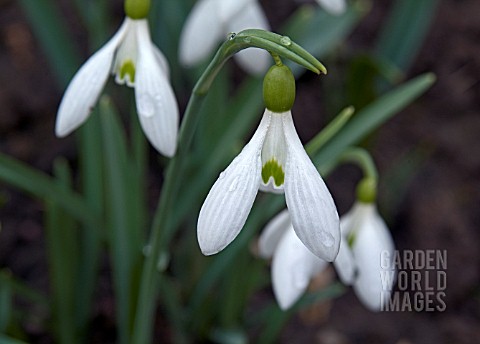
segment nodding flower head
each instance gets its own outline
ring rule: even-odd
[[[84,63],[69,84],[59,107],[56,124],[56,135],[63,138],[77,128],[87,120],[99,97],[110,74],[115,75],[115,81],[119,84],[125,84],[130,87],[134,87],[137,111],[142,128],[152,145],[162,154],[170,157],[174,155],[176,150],[179,115],[176,99],[168,79],[168,64],[165,58],[158,48],[151,42],[147,19],[133,19],[127,16],[122,25],[113,37]]]
[[[394,245],[391,235],[384,221],[379,214],[375,203],[357,201],[350,211],[343,215],[340,222],[342,235],[343,239],[337,259],[334,264],[341,279],[347,285],[353,285],[356,294],[363,304],[372,311],[379,311],[389,299],[390,295],[390,290],[384,288],[382,280],[382,267],[381,260],[382,256],[393,257]],[[393,266],[393,264],[388,264],[388,266]]]
[[[198,239],[202,252],[207,255],[214,254],[222,250],[238,235],[244,224],[259,190],[278,193],[284,193],[295,231],[302,242],[315,255],[327,261],[333,261],[338,253],[340,242],[339,218],[334,202],[324,182],[305,151],[295,129],[290,108],[294,104],[291,100],[286,107],[283,99],[276,102],[269,98],[279,94],[294,99],[294,89],[291,84],[293,77],[286,66],[273,66],[265,78],[266,83],[279,83],[275,86],[269,85],[263,87],[268,90],[264,95],[267,106],[258,128],[249,142],[242,151],[220,175],[210,191],[200,211],[197,228]],[[284,71],[277,73],[278,67]]]
[[[373,311],[381,311],[390,297],[389,285],[385,289],[382,280],[382,266],[381,259],[391,259],[386,264],[391,268],[394,246],[393,241],[387,227],[378,213],[374,203],[357,202],[350,211],[341,217],[340,222],[342,238],[338,255],[333,263],[340,279],[345,285],[352,285],[360,301],[369,309]],[[302,295],[306,291],[311,279],[326,268],[328,262],[313,255],[295,234],[288,210],[284,210],[272,219],[265,227],[259,239],[259,255],[266,259],[272,258],[272,283],[275,296],[281,308],[286,309],[290,308]]]

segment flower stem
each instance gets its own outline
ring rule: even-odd
[[[370,154],[367,150],[357,147],[353,147],[346,150],[340,155],[339,160],[341,162],[350,162],[354,163],[362,169],[365,178],[371,179],[376,182],[378,179],[378,173],[374,162]]]
[[[276,66],[280,67],[284,66],[283,65],[282,61],[279,55],[275,53],[271,52],[270,53],[271,55],[274,60],[274,61],[276,65]]]
[[[200,107],[204,99],[204,95],[198,95],[194,93],[190,99],[187,108],[180,132],[179,148],[176,155],[171,161],[167,168],[164,185],[154,217],[151,230],[150,249],[144,263],[137,306],[133,336],[133,343],[150,343],[151,339],[156,301],[156,295],[160,274],[157,269],[157,263],[161,254],[173,235],[175,227],[166,225],[181,184],[181,179],[176,177],[181,173],[192,137],[198,122],[198,116],[194,116]]]

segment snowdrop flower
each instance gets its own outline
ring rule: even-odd
[[[109,41],[83,64],[68,86],[59,107],[56,123],[56,135],[60,137],[66,136],[85,122],[99,97],[110,73],[115,75],[115,81],[119,84],[125,84],[130,87],[134,87],[137,111],[142,128],[152,145],[163,155],[170,157],[175,154],[178,128],[178,105],[168,79],[168,65],[166,59],[160,51],[151,41],[147,19],[148,9],[140,13],[128,9],[127,0],[126,7],[127,16],[119,29]]]
[[[351,210],[339,219],[343,237],[339,252],[334,262],[337,273],[344,284],[353,286],[355,292],[362,303],[369,309],[373,311],[379,311],[390,298],[390,291],[387,286],[382,283],[382,267],[380,259],[383,253],[383,259],[393,257],[394,244],[390,234],[383,220],[378,214],[374,203],[367,203],[357,202]],[[313,255],[298,238],[295,233],[287,210],[283,210],[266,225],[259,239],[259,252],[261,257],[267,259],[272,257],[272,283],[275,296],[281,308],[285,310],[289,308],[301,297],[308,287],[310,280],[326,268],[327,262]],[[388,262],[387,267],[393,266],[392,262]],[[353,247],[348,247],[350,241]]]
[[[352,284],[356,295],[367,308],[373,311],[378,311],[382,309],[385,302],[389,301],[390,295],[389,286],[384,284],[386,276],[383,276],[384,280],[382,282],[382,273],[385,274],[382,268],[381,257],[391,259],[394,255],[394,244],[390,233],[384,221],[378,213],[375,203],[357,201],[350,211],[343,216],[340,223],[342,235],[345,239],[341,242],[349,242],[349,245],[342,245],[335,264],[336,269],[342,281],[346,284]],[[350,273],[352,268],[357,271],[353,279]],[[394,265],[390,262],[387,266],[390,267]]]
[[[338,253],[340,242],[339,220],[334,202],[324,182],[306,153],[295,129],[290,110],[295,99],[295,81],[291,72],[285,65],[272,67],[264,78],[264,99],[267,106],[258,128],[249,142],[227,168],[222,172],[210,191],[200,211],[197,228],[197,235],[201,251],[208,256],[224,249],[239,233],[245,222],[259,190],[280,193],[284,193],[295,232],[306,247],[315,255],[329,261],[333,261]]]
[[[268,259],[273,257],[271,270],[273,291],[281,309],[285,310],[291,307],[301,296],[306,291],[311,279],[317,275],[327,267],[328,263],[324,260],[317,257],[302,243],[295,233],[289,217],[288,210],[284,210],[276,216],[267,224],[260,237],[259,242],[259,252],[261,257]]]
[[[268,30],[270,29],[267,19],[262,9],[257,0],[200,0],[197,1],[185,23],[180,37],[179,56],[181,62],[184,66],[189,67],[197,64],[205,59],[210,55],[220,42],[226,38],[228,33],[241,31],[245,29],[254,28]],[[248,72],[254,74],[264,73],[267,69],[269,64],[269,57],[267,52],[256,48],[250,48],[235,54],[236,61]]]
[[[344,0],[316,0],[318,4],[322,6],[326,11],[334,15],[339,15],[346,11],[346,1]]]

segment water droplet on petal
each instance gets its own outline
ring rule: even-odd
[[[236,37],[236,33],[232,32],[227,35],[227,39],[230,40],[234,39]]]
[[[280,40],[281,44],[285,46],[290,46],[292,42],[291,43],[291,39],[287,36],[283,36]]]
[[[147,94],[143,94],[139,97],[138,102],[138,110],[141,116],[150,117],[154,115],[155,113],[155,102],[153,98],[149,95]]]
[[[230,185],[228,191],[231,192],[235,191],[237,187],[239,179],[239,178],[240,177],[236,176]]]
[[[326,247],[331,247],[334,245],[335,241],[334,237],[329,233],[325,231],[320,231],[320,240],[322,244]]]
[[[222,172],[221,172],[218,178],[220,180],[224,178],[225,178],[226,174],[226,172],[224,171]]]

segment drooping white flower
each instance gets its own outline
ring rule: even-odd
[[[326,11],[334,15],[339,15],[345,12],[346,8],[346,1],[344,0],[316,0],[318,4],[322,6]]]
[[[267,225],[260,236],[259,243],[259,252],[262,257],[267,259],[273,257],[271,270],[273,290],[279,305],[284,310],[290,308],[302,295],[306,291],[311,279],[325,269],[328,263],[324,260],[319,258],[310,252],[298,238],[295,233],[289,217],[288,210],[284,210],[272,219]]]
[[[122,25],[113,37],[84,63],[75,75],[66,90],[58,111],[56,123],[56,135],[60,137],[66,136],[86,121],[97,101],[102,91],[110,73],[114,75],[117,83],[126,85],[135,89],[136,106],[142,128],[152,145],[162,154],[170,157],[175,154],[177,141],[178,121],[178,105],[168,79],[168,64],[162,53],[151,41],[147,19],[133,19],[126,17]]]
[[[198,221],[197,232],[199,244],[203,253],[207,255],[215,254],[223,249],[238,235],[244,224],[259,190],[281,193],[285,193],[286,200],[295,232],[306,247],[317,256],[332,262],[338,253],[340,242],[339,220],[334,202],[324,182],[305,151],[296,132],[290,111],[278,113],[266,109],[259,126],[250,141],[242,151],[220,175],[210,191],[201,209]]]
[[[373,311],[380,311],[390,297],[390,288],[394,282],[392,276],[387,276],[393,271],[384,271],[382,266],[393,267],[392,261],[394,246],[391,236],[384,222],[377,212],[375,204],[357,202],[353,208],[340,219],[340,224],[343,237],[338,255],[333,263],[338,274],[343,283],[347,285],[352,285],[360,301],[369,309]],[[272,262],[272,281],[274,293],[279,304],[282,309],[288,309],[297,301],[306,290],[311,279],[325,269],[327,262],[313,255],[298,238],[295,233],[287,210],[283,210],[266,225],[259,239],[259,250],[260,256],[266,259],[273,257]],[[390,259],[390,261],[381,263],[381,259]],[[352,247],[348,246],[350,238]]]
[[[181,63],[185,66],[189,67],[201,62],[211,55],[219,43],[226,38],[229,33],[238,32],[245,29],[254,28],[268,30],[270,29],[267,19],[262,9],[257,0],[198,0],[194,6],[185,23],[180,37],[179,56]],[[254,48],[250,48],[235,54],[236,61],[248,72],[254,74],[265,72],[269,64],[269,57],[268,53],[262,50]]]
[[[393,260],[394,244],[391,235],[384,221],[380,216],[374,203],[367,203],[357,202],[348,213],[343,216],[341,220],[342,242],[350,242],[350,245],[342,245],[338,256],[334,264],[339,275],[343,282],[347,284],[352,284],[356,295],[366,307],[373,311],[378,311],[382,309],[382,305],[389,300],[391,285],[386,281],[390,278],[388,274],[396,272],[383,270],[382,266],[392,267],[391,261],[382,265],[382,259]],[[354,279],[346,277],[353,268],[356,272]]]

